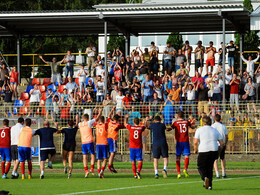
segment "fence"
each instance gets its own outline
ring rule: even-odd
[[[252,102],[248,103],[244,102],[240,102],[239,109],[237,111],[235,105],[204,102],[202,106],[200,102],[193,102],[190,104],[183,102],[172,105],[168,103],[156,104],[157,105],[142,103],[138,103],[121,107],[117,106],[116,111],[120,116],[120,123],[123,124],[125,116],[129,115],[129,123],[131,123],[135,117],[140,117],[142,123],[145,119],[152,123],[153,121],[153,117],[159,114],[168,128],[175,119],[175,115],[178,110],[183,110],[185,113],[185,119],[188,119],[198,127],[202,126],[200,117],[202,109],[211,117],[213,122],[214,117],[218,112],[222,117],[222,123],[226,125],[228,129],[228,136],[227,153],[260,153],[260,118],[258,114],[260,111],[260,103],[256,102]],[[91,119],[97,115],[98,109],[103,108],[103,116],[107,117],[113,105],[108,105],[104,106],[99,103],[91,103],[85,104],[65,105],[61,105],[58,107],[41,104],[33,106],[27,105],[5,105],[0,107],[0,113],[1,117],[16,117],[20,116],[27,117],[29,113],[32,116],[36,116],[42,118],[41,127],[43,126],[43,121],[47,117],[53,127],[55,122],[59,123],[59,128],[67,127],[67,123],[69,119],[80,120],[83,114],[88,113]],[[121,155],[129,152],[129,132],[125,129],[121,129],[118,135],[118,151]],[[152,134],[150,130],[146,129],[143,134],[144,142],[144,149],[145,153],[150,153],[152,148]],[[166,134],[170,153],[175,153],[175,148],[174,131],[166,132]],[[63,139],[62,135],[54,134],[55,142],[58,154],[62,152],[62,145]],[[79,131],[76,137],[77,143],[76,152],[81,152],[80,136]],[[190,135],[191,151],[193,151],[193,138],[195,133],[195,129],[190,129]],[[6,113],[14,110],[17,113]],[[93,128],[93,133],[95,138],[95,128]],[[227,110],[222,110],[224,105]],[[253,108],[255,104],[256,112]]]

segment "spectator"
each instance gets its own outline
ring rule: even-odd
[[[46,120],[48,120],[49,113],[51,113],[51,117],[53,121],[53,100],[54,94],[51,88],[49,88],[47,93],[46,96],[45,106],[46,110],[46,114],[45,117],[46,115]]]
[[[136,63],[132,62],[130,68],[127,64],[126,70],[126,74],[129,82],[133,82],[133,78],[135,77],[137,69],[135,66],[135,64]]]
[[[231,67],[232,73],[234,73],[235,57],[236,52],[239,47],[236,45],[235,45],[233,41],[230,41],[230,44],[227,46],[226,47],[228,54],[228,64],[230,69]]]
[[[93,68],[95,60],[96,48],[94,47],[92,41],[89,46],[89,47],[86,48],[86,52],[85,52],[88,56],[88,68],[89,74],[92,78],[94,75],[94,66]]]
[[[114,105],[118,102],[116,102],[116,97],[118,96],[119,92],[119,88],[116,84],[114,87],[114,89],[111,93],[112,102]]]
[[[149,51],[148,53],[148,48],[144,48],[144,54],[140,48],[141,53],[142,54],[140,55],[144,57],[144,61],[146,61],[149,65],[150,63],[150,59],[151,59]]]
[[[164,104],[163,112],[164,122],[166,124],[171,124],[172,122],[173,117],[174,119],[175,114],[175,110],[174,106],[175,102],[173,99],[173,95],[171,94],[169,94]]]
[[[75,56],[73,55],[71,55],[71,51],[67,51],[67,55],[63,58],[65,58],[64,62],[66,63],[65,68],[65,79],[67,79],[68,75],[71,77],[73,77],[74,73],[74,66],[73,68],[75,61]]]
[[[177,87],[178,85],[178,78],[175,72],[172,72],[172,76],[171,76],[170,80],[172,84],[172,87],[173,85]]]
[[[119,90],[119,92],[117,96],[116,97],[116,112],[117,114],[120,110],[123,115],[123,107],[124,109],[123,104],[123,100],[125,96],[123,96],[123,94],[121,90]]]
[[[236,103],[236,107],[238,111],[239,109],[239,87],[240,81],[241,80],[237,79],[237,75],[235,74],[233,74],[233,77],[231,81],[230,82],[230,104],[232,108],[234,103],[235,105]]]
[[[150,120],[153,120],[155,116],[159,116],[161,114],[162,110],[162,100],[160,99],[159,98],[157,93],[155,91],[153,94],[153,97],[149,103],[149,114]]]
[[[152,40],[150,48],[150,56],[152,52],[156,52],[158,55],[159,51],[159,47],[155,46],[155,44]]]
[[[158,97],[158,98],[162,100],[163,96],[162,98],[162,86],[159,81],[160,80],[156,80],[155,83],[154,87],[154,91],[157,93]]]
[[[117,49],[114,48],[112,56],[116,58],[116,62],[119,63],[120,60],[123,55],[123,54],[119,47],[117,47]]]
[[[184,90],[187,95],[187,99],[186,103],[188,112],[189,115],[190,112],[190,108],[192,111],[192,115],[195,119],[195,104],[196,106],[195,99],[195,90],[194,83],[190,83],[186,85],[184,89]]]
[[[109,66],[109,65],[112,60],[112,55],[110,51],[108,51],[107,54],[107,66]]]
[[[42,56],[39,56],[40,59],[46,64],[50,65],[51,69],[51,82],[55,85],[57,81],[60,87],[61,84],[61,76],[59,70],[60,72],[59,68],[60,70],[60,64],[64,62],[65,61],[65,57],[60,61],[58,61],[58,63],[56,58],[53,58],[51,62],[47,61],[44,60]]]
[[[7,83],[4,88],[5,88],[3,92],[5,95],[4,100],[5,116],[8,117],[9,117],[9,112],[13,118],[14,115],[12,111],[13,105],[12,101],[12,97],[13,91],[8,83]]]
[[[209,43],[209,47],[207,47],[205,53],[207,54],[206,67],[206,74],[208,74],[209,73],[208,68],[209,64],[211,67],[211,73],[213,73],[213,69],[215,65],[215,57],[216,49],[217,48],[213,47],[213,43],[211,40]]]
[[[97,76],[96,86],[97,90],[96,97],[96,102],[99,102],[97,103],[103,102],[104,96],[105,87],[105,83],[102,81],[101,76]]]
[[[84,68],[84,66],[82,63],[81,68],[78,72],[79,84],[79,85],[81,97],[83,97],[83,91],[86,87],[86,78],[88,75],[88,74]]]
[[[132,99],[129,92],[126,92],[126,94],[122,101],[122,104],[124,108],[125,114],[128,114],[130,112]]]
[[[175,103],[179,103],[180,99],[180,93],[182,88],[181,83],[182,82],[178,82],[179,86],[178,90],[176,86],[172,86],[172,89],[170,89],[167,87],[167,83],[166,86],[165,84],[167,92],[172,95],[171,98],[172,96],[172,101],[173,99]]]
[[[255,59],[253,61],[251,56],[248,57],[248,60],[245,59],[243,55],[243,52],[241,52],[241,58],[247,65],[246,71],[250,76],[252,79],[254,75],[254,68],[255,62],[257,62],[260,56],[260,54],[259,56],[260,52],[257,52],[257,58]]]
[[[117,80],[115,81],[120,83],[123,79],[122,80],[123,73],[121,67],[116,63],[115,67],[114,68],[114,74],[116,79]]]
[[[66,101],[64,101],[62,106],[61,101],[60,104],[61,114],[60,116],[61,126],[64,127],[68,124],[68,122],[70,119],[70,104]]]
[[[31,113],[34,115],[32,116],[36,116],[37,110],[39,106],[40,100],[41,91],[40,90],[37,84],[35,84],[33,89],[30,90],[30,106],[28,114],[28,116],[29,118]]]
[[[129,84],[128,86],[126,83],[127,82],[122,82],[122,84],[121,89],[124,95],[128,92],[130,92]]]
[[[124,57],[122,56],[119,63],[118,64],[120,67],[122,71],[122,81],[126,81],[125,77],[126,67],[126,62]]]
[[[17,69],[15,65],[13,68],[13,71],[11,71],[10,76],[10,85],[12,92],[13,90],[13,95],[14,99],[17,99],[18,98],[18,94],[17,87],[19,84],[18,80],[19,72],[18,74]]]
[[[205,83],[208,89],[209,89],[208,94],[209,101],[210,100],[212,100],[213,94],[213,80],[212,73],[208,73],[208,77],[205,79]]]
[[[136,72],[136,76],[133,77],[136,78],[137,78],[137,82],[138,82],[142,83],[145,79],[145,76],[142,74],[140,74],[140,70],[137,70]]]
[[[195,71],[198,72],[200,67],[200,75],[202,74],[203,66],[204,66],[203,62],[204,64],[204,58],[205,48],[206,47],[202,46],[202,41],[198,41],[197,46],[194,52],[195,54]]]
[[[72,77],[68,77],[68,81],[70,81],[66,84],[66,88],[70,94],[73,90],[77,90],[78,88],[78,84],[77,86],[76,82],[74,82]]]
[[[137,48],[133,50],[131,54],[133,59],[132,59],[136,66],[138,63],[141,59],[141,58],[138,51],[137,52],[138,48],[140,51],[140,47],[135,47]]]
[[[225,96],[227,97],[225,97],[228,102],[230,98],[230,85],[229,85],[231,80],[232,80],[233,77],[230,71],[230,69],[227,69],[225,77]]]
[[[185,68],[184,63],[181,63],[179,68],[176,73],[177,78],[180,74],[181,74],[183,70],[187,73],[185,74],[189,74],[189,70]]]
[[[247,95],[247,100],[254,103],[252,103],[253,107],[255,113],[256,111],[256,107],[254,101],[256,100],[255,95],[255,85],[252,81],[252,79],[250,76],[247,81],[247,84],[246,84],[244,89]],[[250,105],[251,104],[247,103],[247,108],[249,112],[250,110]]]
[[[67,100],[69,96],[68,91],[65,87],[63,90],[63,93],[59,96],[61,97],[60,101],[61,100],[60,102],[63,106],[64,101],[68,101]]]
[[[200,85],[200,88],[199,85],[197,85],[196,90],[198,93],[198,111],[199,117],[201,117],[203,112],[207,115],[209,114],[208,97],[208,91],[210,90],[203,85]]]
[[[53,116],[56,127],[60,118],[60,110],[59,105],[61,104],[61,100],[60,102],[61,98],[58,96],[60,95],[54,95],[52,100],[53,104]]]
[[[171,77],[167,74],[165,74],[162,80],[163,84],[163,99],[166,100],[168,95],[167,88],[170,89],[172,89],[172,84]],[[176,82],[178,82],[178,78],[176,76]]]
[[[181,49],[179,49],[178,52],[178,54],[176,54],[175,59],[175,69],[176,73],[180,68],[180,65],[187,61],[186,56],[183,54]]]
[[[150,71],[152,75],[156,77],[157,80],[159,69],[158,53],[155,51],[154,51],[151,53],[150,62]]]
[[[105,77],[105,72],[104,65],[100,63],[98,66],[97,68],[96,66],[96,76],[101,76],[102,79],[106,78]]]
[[[141,98],[141,94],[140,89],[138,86],[134,86],[134,91],[132,93],[132,102],[135,103],[136,106],[137,104],[140,105]]]
[[[223,62],[222,64],[223,60],[223,42],[221,42],[221,46],[218,51],[219,57],[219,61],[218,62],[219,66],[222,66]],[[225,56],[227,52],[226,48],[225,47]],[[225,58],[226,60],[226,57]]]
[[[135,110],[135,106],[131,106],[131,110],[132,109],[129,114],[129,123],[130,125],[134,125],[133,121],[135,117],[136,118],[141,118],[141,116],[140,112],[136,111]]]
[[[97,69],[100,68],[100,65],[104,66],[104,61],[102,60],[100,54],[99,56],[98,54],[97,59],[94,64],[94,66],[93,64],[94,70],[96,72],[92,73],[97,76],[98,76],[97,73]]]
[[[187,80],[188,76],[185,70],[183,68],[178,76],[178,81],[179,83],[180,81],[182,88]]]
[[[186,39],[185,44],[182,48],[182,51],[185,56],[186,56],[187,62],[187,68],[190,69],[191,61],[191,56],[193,48],[189,45],[189,41],[187,40]]]
[[[142,55],[140,60],[137,65],[139,70],[140,70],[140,74],[144,76],[145,77],[148,73],[149,66],[148,62],[144,60],[144,56]]]
[[[89,93],[91,97],[91,98],[95,99],[96,98],[94,90],[95,90],[95,85],[94,87],[93,81],[94,80],[90,79],[88,81],[88,85],[87,83],[85,92]]]
[[[221,102],[222,98],[221,93],[222,85],[220,83],[218,78],[217,77],[213,83],[213,93],[212,100],[216,103]]]
[[[104,113],[104,117],[106,117],[107,118],[111,110],[112,104],[113,106],[112,101],[109,94],[106,94],[106,98],[103,100],[103,104],[104,108],[103,109]]]
[[[164,49],[163,54],[163,67],[165,72],[166,70],[168,74],[170,74],[172,69],[172,56],[175,54],[176,50],[172,47],[170,42],[167,42],[167,47]]]
[[[7,84],[9,79],[9,72],[7,68],[6,69],[6,65],[4,61],[2,64],[2,68],[0,68],[0,80],[1,78],[0,83],[0,91],[2,91],[3,86]]]
[[[111,82],[112,78],[113,76],[114,78],[114,67],[116,64],[116,57],[113,57],[113,58],[108,67],[109,79]]]
[[[254,74],[255,74],[256,78],[256,100],[260,100],[260,65],[259,65]]]
[[[145,102],[149,102],[153,94],[153,81],[151,80],[150,79],[148,75],[147,75],[144,81],[143,81],[141,85],[142,85],[143,93],[143,101]]]
[[[125,67],[126,65],[125,70],[125,72],[123,72],[123,76],[124,76],[126,81],[130,81],[128,79],[127,71],[126,73],[128,67],[129,68],[131,65],[132,61],[129,55],[127,55],[126,58]]]

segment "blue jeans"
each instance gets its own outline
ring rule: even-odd
[[[172,69],[172,61],[169,59],[164,59],[163,62],[163,66],[164,70],[171,69]]]
[[[190,114],[190,108],[192,108],[192,114],[195,119],[196,114],[195,111],[196,104],[195,106],[195,101],[192,101],[188,100],[184,103],[187,103],[185,104],[189,106],[187,106],[187,110],[188,112],[186,113]]]
[[[180,65],[175,65],[175,71],[176,73],[179,68],[180,70]]]
[[[81,91],[82,93],[83,89],[85,89],[86,85],[86,82],[79,82],[80,91]]]
[[[97,95],[96,98],[96,102],[103,102],[104,96],[105,95]]]
[[[68,77],[68,74],[71,78],[72,76],[73,78],[74,70],[73,66],[65,66],[65,77]]]
[[[144,95],[143,101],[145,102],[149,102],[151,100],[152,96],[146,96]]]
[[[234,57],[228,57],[228,63],[229,67],[234,66]]]

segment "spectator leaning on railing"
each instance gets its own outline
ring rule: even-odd
[[[88,55],[88,68],[89,74],[90,76],[94,76],[93,71],[94,73],[94,69],[93,65],[94,66],[96,51],[96,49],[93,45],[93,43],[90,43],[89,48],[88,46],[85,53]]]

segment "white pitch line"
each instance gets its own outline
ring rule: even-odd
[[[105,192],[121,190],[129,189],[142,188],[158,186],[176,185],[183,184],[200,183],[203,181],[194,181],[192,182],[188,182],[172,183],[160,184],[148,185],[136,186],[126,187],[116,188],[100,190],[86,191],[82,192],[78,192],[63,194],[59,194],[62,195],[72,195],[85,194],[92,193]],[[219,181],[236,180],[241,179],[256,178],[260,178],[260,176],[250,176],[248,177],[244,177],[232,178],[228,178],[220,180],[214,180],[214,182]]]

